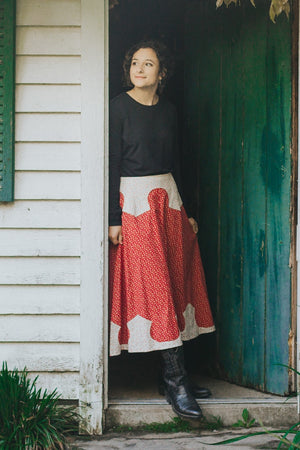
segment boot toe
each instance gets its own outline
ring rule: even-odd
[[[203,416],[202,412],[198,405],[193,406],[195,407],[188,406],[190,407],[179,408],[178,405],[176,405],[172,404],[173,409],[176,414],[181,417],[187,419],[194,419],[198,420],[202,418]]]
[[[211,392],[208,388],[200,387],[197,385],[193,383],[191,383],[191,388],[192,392],[196,399],[197,398],[209,398],[212,394]]]

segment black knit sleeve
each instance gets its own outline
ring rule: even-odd
[[[192,215],[189,207],[188,200],[185,194],[183,187],[181,171],[180,150],[178,130],[178,119],[176,109],[174,109],[174,123],[173,127],[174,131],[174,152],[173,175],[180,195],[183,202],[184,207],[188,217],[192,217]]]
[[[114,226],[122,224],[121,216],[122,212],[120,205],[120,178],[122,154],[122,135],[123,123],[120,110],[116,102],[112,101],[110,105],[109,137],[109,225]]]

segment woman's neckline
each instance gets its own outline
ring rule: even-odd
[[[155,104],[151,105],[147,105],[140,102],[134,99],[128,92],[124,92],[129,99],[136,104],[140,106],[148,109],[157,107],[160,103],[160,97],[159,95],[158,100]]]

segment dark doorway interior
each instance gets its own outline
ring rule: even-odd
[[[289,336],[291,313],[290,220],[291,179],[291,99],[292,95],[291,50],[293,17],[288,21],[282,14],[277,20],[276,27],[269,19],[267,1],[256,0],[256,9],[248,2],[241,2],[241,6],[216,9],[214,0],[121,0],[110,12],[110,96],[114,96],[123,90],[121,64],[126,49],[143,38],[159,38],[167,44],[176,57],[176,71],[164,93],[177,106],[181,128],[183,183],[199,224],[199,241],[208,287],[208,291],[217,327],[217,333],[202,336],[185,345],[187,365],[191,372],[199,375],[204,373],[263,391],[284,394],[290,390],[288,372],[281,364],[289,364]],[[110,359],[110,389],[123,384],[129,395],[130,388],[148,385],[154,389],[158,363],[158,354],[129,355],[125,353],[120,357]]]
[[[175,72],[165,90],[165,95],[176,105],[179,118],[180,130],[179,130],[181,142],[183,141],[184,115],[184,32],[185,25],[184,21],[185,11],[188,3],[184,0],[120,0],[119,4],[110,10],[110,99],[127,88],[122,85],[122,63],[125,52],[130,46],[143,39],[159,39],[166,43],[174,56],[176,65]],[[157,378],[159,360],[156,352],[144,355],[140,354],[128,354],[124,352],[120,357],[110,358],[109,364],[110,368],[109,372],[110,388],[123,382],[129,393],[131,384],[141,390],[146,384],[154,386],[153,380]],[[212,363],[214,352],[214,335],[200,337],[185,345],[186,362],[189,369],[194,372],[205,371],[213,372]]]

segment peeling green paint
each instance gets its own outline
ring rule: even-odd
[[[288,372],[275,363],[288,364],[288,335],[290,324],[291,275],[289,265],[290,237],[290,190],[291,164],[290,145],[291,111],[291,23],[280,17],[275,26],[268,20],[265,1],[257,0],[255,9],[246,4],[240,7],[215,11],[209,0],[191,4],[186,23],[186,109],[185,184],[192,196],[192,203],[198,211],[200,244],[206,272],[209,292],[217,324],[217,358],[221,375],[237,383],[280,394],[288,392]],[[196,180],[191,176],[190,165],[196,175]]]

